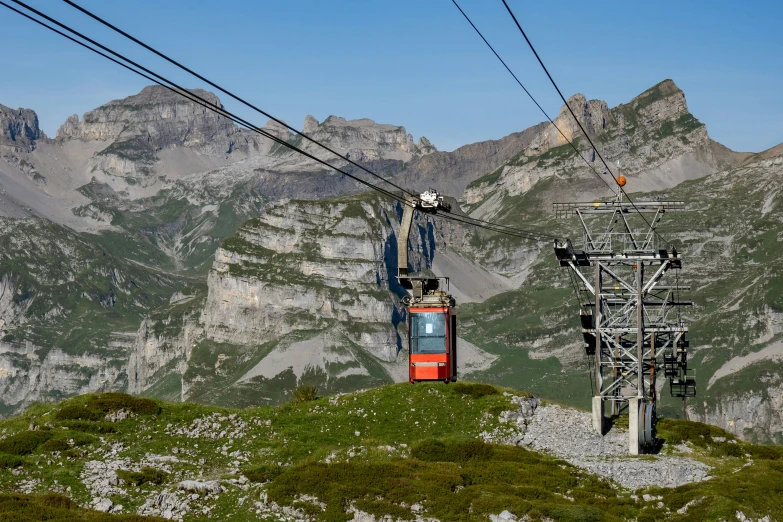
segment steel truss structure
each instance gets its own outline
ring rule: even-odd
[[[628,402],[631,454],[642,452],[655,444],[656,400],[656,380],[661,370],[670,381],[670,392],[677,397],[695,396],[695,378],[687,366],[688,328],[679,317],[678,307],[693,304],[679,299],[680,292],[688,288],[679,286],[677,274],[682,265],[682,254],[662,241],[655,230],[666,213],[684,211],[684,203],[679,201],[623,202],[619,193],[616,200],[605,202],[575,203],[554,203],[556,217],[577,217],[583,230],[583,242],[575,247],[570,240],[555,243],[555,253],[561,267],[567,267],[580,300],[580,318],[586,353],[594,362],[595,394],[593,400],[593,426],[602,433],[604,404],[608,404],[613,415],[618,415],[623,403]],[[641,220],[637,213],[653,217]]]

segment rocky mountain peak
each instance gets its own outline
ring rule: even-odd
[[[238,139],[239,130],[230,120],[161,86],[148,86],[135,95],[119,100],[115,100],[85,114],[80,122],[76,116],[71,116],[58,130],[57,139],[62,141],[76,139],[87,141],[142,142],[149,148],[151,153],[164,148],[185,146],[216,155],[230,153],[239,146],[247,148],[248,138]],[[218,107],[222,107],[220,100],[215,94],[199,89],[188,89],[191,93]]]
[[[317,119],[311,115],[308,114],[305,118],[304,122],[303,131],[305,133],[312,133],[318,129],[319,123]]]
[[[670,79],[666,79],[633,98],[628,104],[623,104],[614,109],[614,112],[622,112],[633,111],[642,122],[651,123],[667,120],[673,121],[685,114],[689,114],[684,92]]]
[[[305,118],[305,131],[309,136],[349,155],[350,159],[365,160],[390,159],[408,161],[414,157],[431,153],[437,149],[425,138],[419,140],[419,146],[414,141],[412,135],[407,133],[405,127],[378,123],[371,119],[365,118],[353,120],[348,120],[342,117],[331,115],[320,124],[312,115]]]
[[[273,120],[269,120],[265,125],[264,130],[277,137],[284,140],[288,140],[293,137],[293,133],[284,125],[277,122]]]
[[[21,108],[17,109],[12,109],[0,104],[0,144],[9,145],[20,151],[32,151],[34,147],[34,142],[40,139],[46,139],[45,135],[40,129],[37,115],[34,110]]]

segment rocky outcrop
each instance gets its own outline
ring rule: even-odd
[[[0,104],[0,145],[6,145],[16,152],[31,152],[35,149],[35,141],[46,138],[45,134],[40,130],[37,114],[31,109],[12,109]]]
[[[777,385],[756,391],[736,394],[730,393],[711,403],[706,403],[700,407],[689,407],[689,419],[698,421],[718,426],[730,432],[747,439],[764,443],[783,443],[783,385]]]
[[[370,119],[347,120],[336,116],[330,116],[320,124],[310,114],[305,119],[303,132],[313,139],[329,146],[354,161],[368,161],[386,159],[408,161],[415,157],[432,153],[437,149],[423,136],[416,145],[411,134],[407,133],[404,127],[377,123]],[[323,149],[305,140],[303,144],[305,149],[319,157],[324,155]]]
[[[112,142],[104,153],[137,160],[147,157],[153,157],[159,150],[167,148],[188,147],[209,155],[223,155],[238,151],[248,152],[258,148],[258,142],[253,134],[241,132],[232,121],[178,94],[160,86],[150,86],[144,88],[139,94],[111,102],[85,114],[81,121],[73,114],[57,131],[57,139],[63,141],[76,139],[88,141],[92,140]],[[215,107],[223,108],[219,98],[212,93],[198,89],[187,90]]]
[[[389,266],[385,263],[390,253],[390,239],[395,236],[388,216],[378,212],[376,197],[372,203],[360,201],[327,204],[294,202],[272,209],[246,224],[235,237],[225,242],[217,252],[213,268],[208,277],[209,293],[202,317],[206,335],[218,341],[244,345],[261,343],[297,330],[320,329],[325,325],[337,323],[368,351],[384,361],[396,358],[399,343],[393,322],[396,306],[389,293]]]

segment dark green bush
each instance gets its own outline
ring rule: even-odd
[[[453,384],[455,385],[451,388],[457,393],[463,395],[470,396],[474,398],[478,398],[490,395],[495,395],[499,393],[497,389],[491,385],[476,383],[460,383]]]
[[[71,510],[75,508],[79,505],[74,501],[67,497],[59,494],[50,492],[41,496],[39,500],[42,505],[54,508]]]
[[[117,470],[116,472],[117,476],[127,484],[131,485],[140,486],[146,483],[154,484],[158,485],[163,483],[169,474],[151,467],[143,467],[140,471],[136,472],[125,470]]]
[[[493,447],[481,441],[456,442],[448,442],[446,443],[436,440],[426,441],[412,448],[411,455],[415,458],[419,460],[431,462],[464,462],[472,460],[487,460],[493,457]]]
[[[74,420],[72,421],[63,421],[62,425],[73,431],[96,433],[101,434],[113,433],[117,432],[117,428],[109,422],[98,422]]]
[[[67,405],[58,410],[54,418],[59,421],[72,420],[96,421],[104,419],[104,416],[100,412],[89,409],[81,405]]]
[[[296,387],[293,391],[293,401],[296,403],[300,403],[304,402],[313,401],[317,399],[318,389],[314,386],[301,385]]]
[[[548,506],[542,509],[547,516],[555,520],[565,522],[599,522],[605,519],[600,510],[593,507],[561,505],[559,506]]]
[[[33,452],[40,446],[51,438],[52,434],[48,431],[23,431],[0,441],[0,453],[5,453],[11,455],[16,455],[20,456],[29,454]]]
[[[718,443],[712,447],[710,454],[714,457],[734,457],[739,458],[744,457],[746,452],[743,445],[736,443],[728,443],[724,442],[722,443]]]
[[[97,438],[93,436],[86,433],[76,431],[74,432],[66,433],[65,438],[72,442],[73,446],[82,446],[91,444],[97,441]]]
[[[30,495],[18,493],[0,493],[0,519],[4,522],[34,522],[39,521],[62,522],[165,522],[165,519],[157,517],[147,517],[136,515],[115,515],[79,508],[75,502],[64,496],[54,493],[49,493],[42,495]]]
[[[717,427],[692,421],[669,419],[665,418],[659,420],[656,425],[658,431],[658,435],[663,438],[669,443],[676,444],[684,442],[689,442],[695,446],[702,447],[713,444],[712,437],[722,437],[727,440],[734,440],[734,436],[723,430]]]
[[[121,410],[131,411],[139,415],[154,415],[160,413],[161,409],[159,405],[151,399],[134,397],[128,394],[111,392],[92,397],[85,406],[89,409],[105,413],[115,412]]]
[[[753,459],[776,460],[781,459],[782,455],[782,450],[771,446],[766,446],[750,444],[746,444],[744,449]]]
[[[411,456],[419,460],[430,462],[444,462],[448,461],[447,455],[446,446],[443,442],[435,440],[430,441],[426,441],[412,448],[411,452]]]
[[[41,445],[41,450],[46,452],[65,451],[70,448],[69,444],[65,440],[59,439],[50,439]]]
[[[275,465],[259,465],[245,470],[243,474],[252,482],[267,482],[272,480],[279,476],[282,471],[282,467]]]
[[[0,469],[7,469],[19,467],[23,465],[25,461],[21,457],[14,455],[9,455],[4,453],[0,453]]]

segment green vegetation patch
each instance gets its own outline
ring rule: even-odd
[[[282,469],[279,465],[265,464],[246,469],[243,473],[251,482],[268,482],[275,479],[277,477],[282,473]]]
[[[293,391],[293,400],[298,403],[302,402],[315,401],[318,397],[318,390],[316,386],[302,385],[298,385]]]
[[[168,473],[162,471],[152,467],[142,467],[140,471],[117,470],[116,472],[117,476],[127,484],[130,485],[140,486],[144,484],[151,484],[160,485],[167,479]]]
[[[121,410],[130,411],[139,415],[155,415],[160,413],[161,408],[156,401],[148,398],[139,398],[128,394],[120,393],[106,393],[92,397],[87,403],[86,407],[100,412],[107,413],[115,412]]]
[[[496,387],[487,384],[477,383],[464,383],[460,382],[455,384],[452,389],[457,393],[461,395],[467,395],[477,399],[488,395],[495,395],[499,393]]]
[[[70,449],[70,446],[67,441],[60,439],[51,439],[44,442],[41,446],[41,450],[47,452],[54,452],[58,451],[61,452]]]
[[[0,453],[19,456],[27,455],[34,452],[40,446],[53,437],[53,434],[49,431],[24,431],[0,440]]]
[[[47,493],[43,495],[29,495],[18,493],[0,494],[0,519],[7,522],[36,521],[65,522],[162,522],[166,520],[158,517],[147,517],[136,515],[112,515],[95,511],[79,508],[77,503],[65,496],[54,493]]]
[[[86,432],[100,434],[116,433],[118,430],[114,425],[108,422],[101,422],[81,421],[77,420],[75,421],[63,421],[61,425],[71,430],[79,432]]]
[[[493,446],[476,441],[460,442],[442,442],[433,440],[416,446],[410,459],[399,459],[384,463],[350,462],[332,464],[308,463],[287,469],[267,487],[269,498],[281,504],[301,507],[295,500],[303,495],[314,495],[327,507],[307,510],[319,521],[349,521],[353,515],[345,512],[351,503],[361,510],[380,517],[386,515],[405,520],[415,520],[415,514],[407,507],[417,503],[425,507],[427,515],[443,520],[456,521],[486,520],[487,515],[507,509],[519,517],[528,514],[533,517],[549,516],[558,520],[613,520],[627,511],[631,502],[618,497],[609,483],[590,476],[563,462],[516,447]],[[603,509],[595,508],[587,499],[600,495]],[[566,494],[586,500],[570,502],[561,497]]]
[[[97,411],[89,409],[83,405],[73,404],[75,405],[67,405],[58,410],[55,415],[55,419],[59,421],[73,420],[96,421],[101,420],[105,417]]]
[[[25,460],[19,456],[13,455],[9,455],[4,453],[0,453],[0,469],[5,469],[16,468],[25,465]]]

